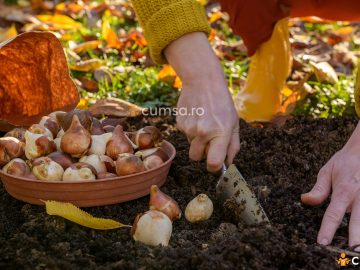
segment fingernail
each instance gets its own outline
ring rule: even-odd
[[[325,246],[329,244],[328,239],[325,238],[321,239],[322,240],[318,243],[321,245],[325,245]]]

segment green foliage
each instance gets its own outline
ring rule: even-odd
[[[355,113],[354,104],[354,76],[340,76],[339,82],[334,85],[312,81],[307,82],[314,88],[314,93],[310,95],[298,104],[294,112],[295,115],[304,115],[325,118],[343,116],[348,115],[352,115]]]

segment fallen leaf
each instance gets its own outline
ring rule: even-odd
[[[98,91],[98,83],[96,81],[89,79],[85,77],[84,77],[80,79],[81,83],[81,87],[87,91],[88,92],[89,92],[93,93]]]
[[[328,82],[334,84],[338,82],[338,78],[336,73],[332,66],[328,63],[327,62],[323,62],[317,63],[310,61],[310,65],[312,68],[316,77],[319,82]]]
[[[110,15],[108,11],[106,11],[102,19],[102,36],[105,40],[107,42],[107,46],[110,48],[113,48],[120,49],[122,46],[123,45],[118,38],[117,34],[112,30],[110,23],[108,18]]]
[[[37,29],[40,30],[49,30],[53,31],[62,30],[76,30],[81,28],[82,27],[81,23],[77,22],[71,18],[65,15],[59,14],[56,14],[52,15],[37,15],[36,18],[44,24],[39,25]]]
[[[103,61],[102,61],[99,59],[91,59],[89,60],[81,61],[71,65],[69,65],[70,69],[73,70],[85,72],[88,72],[93,71],[102,66],[103,66]]]
[[[82,43],[81,43],[71,48],[75,53],[81,53],[87,50],[92,50],[97,48],[103,43],[99,40],[92,40],[94,41],[90,41]]]
[[[74,83],[70,77],[64,52],[60,42],[52,33],[46,32],[29,32],[19,35],[11,40],[0,45],[0,109],[0,118],[17,125],[28,125],[38,121],[40,117],[53,111],[74,109],[79,100],[79,94]]]
[[[70,203],[53,201],[44,201],[46,208],[46,214],[59,216],[78,224],[90,228],[100,230],[107,230],[120,228],[125,227],[132,227],[129,225],[125,225],[117,221],[111,219],[99,218],[93,216]]]
[[[89,108],[89,110],[92,114],[96,116],[100,115],[104,115],[120,117],[133,117],[141,115],[144,111],[145,109],[136,105],[121,99],[115,98],[104,98],[106,99],[97,100],[95,104]]]

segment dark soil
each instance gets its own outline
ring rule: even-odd
[[[184,218],[174,223],[173,234],[169,248],[160,247],[152,248],[132,241],[128,228],[109,231],[96,231],[82,227],[61,218],[47,215],[43,207],[29,205],[13,199],[0,186],[0,269],[7,269],[330,269],[337,268],[335,260],[340,255],[335,251],[331,251],[315,244],[316,237],[326,205],[319,207],[310,207],[302,205],[299,199],[301,193],[308,191],[316,180],[317,172],[335,152],[341,148],[355,127],[357,120],[341,118],[328,120],[298,119],[289,120],[284,127],[252,128],[241,121],[241,151],[237,157],[235,163],[249,184],[252,185],[271,221],[271,225],[263,224],[255,226],[248,226],[241,223],[229,208],[225,208],[217,202],[214,194],[217,177],[207,173],[203,162],[191,162],[188,158],[188,144],[186,139],[174,126],[174,120],[170,118],[166,120],[154,119],[148,120],[165,131],[167,138],[177,147],[177,156],[173,164],[166,184],[162,189],[177,200],[182,208],[198,193],[206,193],[213,199],[215,208],[214,213],[210,220],[196,225],[189,224]],[[87,211],[99,217],[113,218],[130,225],[137,213],[147,210],[148,197],[134,201],[107,207],[88,208]],[[347,248],[347,229],[348,217],[346,216],[332,244],[336,248]],[[138,127],[145,124],[146,120],[136,121]]]

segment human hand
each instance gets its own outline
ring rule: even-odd
[[[332,189],[331,201],[324,215],[317,239],[318,244],[329,245],[346,212],[351,212],[351,216],[349,226],[349,246],[360,245],[360,121],[354,132],[344,147],[332,157],[320,171],[318,175],[316,183],[310,192],[301,195],[301,199],[303,203],[311,205],[317,205],[323,202],[329,195]]]
[[[165,53],[168,60],[182,80],[183,86],[179,100],[177,105],[178,109],[177,124],[179,129],[185,133],[188,139],[191,144],[189,154],[190,158],[194,160],[200,160],[207,154],[207,167],[208,171],[213,172],[220,170],[224,162],[231,164],[240,147],[239,134],[239,126],[237,114],[230,94],[227,87],[222,68],[218,60],[203,33],[192,33],[184,36],[170,44]]]

